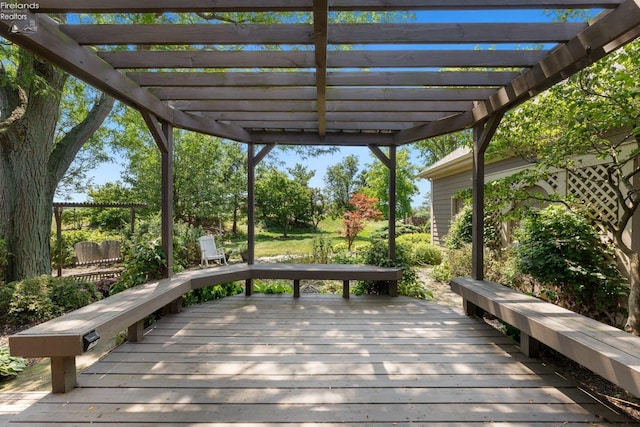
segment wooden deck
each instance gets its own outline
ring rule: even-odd
[[[453,308],[407,298],[369,297],[341,298],[337,295],[308,295],[296,300],[289,295],[277,296],[254,295],[233,297],[186,309],[181,313],[165,317],[148,332],[143,342],[123,345],[78,376],[80,387],[64,395],[50,394],[11,420],[10,425],[53,426],[114,425],[118,423],[135,426],[296,426],[377,425],[384,426],[427,425],[431,426],[508,425],[615,425],[629,423],[628,419],[605,408],[539,361],[525,358],[511,340]]]

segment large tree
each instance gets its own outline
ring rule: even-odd
[[[613,215],[603,216],[600,208],[593,209],[594,217],[614,243],[621,270],[627,272],[630,281],[629,316],[625,329],[640,336],[640,257],[632,242],[625,239],[625,231],[640,207],[640,187],[637,182],[640,177],[640,98],[638,88],[640,77],[640,42],[636,41],[623,48],[522,106],[506,117],[490,147],[500,155],[520,155],[536,163],[537,168],[533,176],[539,176],[555,170],[565,171],[576,182],[590,183],[610,194],[619,210]],[[590,168],[576,161],[579,155],[595,155],[604,173],[601,177]],[[582,198],[585,204],[589,203],[589,190],[574,195]],[[533,182],[531,176],[523,177],[523,181]]]
[[[100,126],[112,107],[113,99],[99,94],[81,119],[67,128],[58,127],[60,117],[71,117],[61,107],[65,92],[69,84],[78,85],[77,81],[71,81],[65,73],[30,54],[11,46],[6,45],[1,48],[4,57],[0,64],[0,239],[5,240],[8,253],[6,280],[13,280],[50,273],[50,237],[53,198],[57,187],[74,160],[78,152]],[[76,99],[78,105],[91,104],[85,99]]]
[[[415,183],[415,176],[417,172],[416,166],[411,163],[409,157],[410,153],[408,148],[403,148],[397,151],[396,164],[396,202],[395,211],[398,218],[401,218],[412,213],[411,205],[413,196],[417,194],[419,190]],[[380,161],[376,158],[372,164],[367,165],[367,169],[365,173],[365,181],[364,194],[377,199],[377,209],[384,213],[385,218],[388,218],[389,208],[389,169]]]
[[[333,216],[338,217],[351,207],[350,200],[354,193],[360,190],[363,185],[357,178],[359,166],[358,165],[358,157],[354,155],[349,155],[340,162],[327,168],[324,180],[326,184],[325,191],[331,205],[331,212]]]

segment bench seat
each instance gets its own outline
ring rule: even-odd
[[[238,264],[208,269],[188,271],[177,274],[172,277],[140,285],[10,336],[9,341],[10,351],[13,356],[51,358],[52,390],[56,393],[67,392],[76,385],[75,357],[87,351],[87,338],[111,337],[127,328],[129,342],[142,341],[144,318],[160,309],[170,312],[180,312],[182,295],[188,291],[218,284],[243,280],[247,281],[246,295],[251,295],[251,279],[294,279],[294,296],[299,296],[299,281],[308,279],[323,280],[343,280],[345,294],[348,298],[348,280],[388,280],[393,283],[401,278],[402,269],[368,266],[325,264],[320,265],[306,264]],[[397,295],[396,288],[392,286],[392,294]]]
[[[454,278],[451,283],[451,289],[463,298],[465,312],[470,315],[476,315],[479,308],[503,320],[521,331],[521,351],[531,357],[536,357],[541,343],[555,350],[640,398],[640,338],[613,327],[563,308],[490,281],[480,281],[467,278]]]

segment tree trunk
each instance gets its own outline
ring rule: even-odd
[[[625,330],[635,335],[640,335],[640,257],[638,253],[634,253],[630,258],[629,265],[630,292],[628,302],[629,315],[625,326]]]
[[[48,162],[53,146],[54,134],[59,115],[60,97],[67,75],[23,52],[20,57],[20,63],[18,71],[22,85],[16,89],[4,84],[1,89],[6,93],[24,92],[20,103],[9,103],[11,119],[0,121],[0,237],[5,239],[9,256],[6,277],[8,281],[44,274],[50,274],[51,270],[49,241],[52,216],[52,204],[55,187],[50,186]]]
[[[87,117],[56,142],[55,132],[60,113],[60,102],[67,75],[58,69],[37,59],[33,55],[22,52],[15,80],[0,71],[0,115],[0,138],[0,238],[5,240],[8,253],[8,264],[5,280],[10,281],[51,273],[50,244],[53,199],[56,187],[83,144],[99,127],[113,105],[113,99],[103,96],[93,107]]]

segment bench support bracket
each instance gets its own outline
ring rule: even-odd
[[[139,321],[128,327],[127,334],[127,338],[128,342],[142,342],[144,335],[144,319],[139,320]]]
[[[70,391],[77,385],[76,372],[75,356],[69,356],[67,357],[51,357],[51,368],[52,390],[53,393],[65,393]]]
[[[541,347],[541,343],[536,339],[521,331],[520,332],[520,349],[522,353],[528,357],[533,358],[538,358],[540,354]]]

